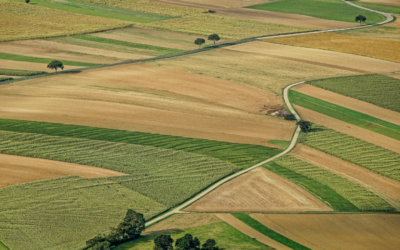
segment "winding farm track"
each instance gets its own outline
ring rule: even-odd
[[[341,0],[344,2],[355,7],[363,9],[383,15],[386,17],[385,21],[375,24],[358,26],[347,28],[328,30],[305,32],[291,34],[273,35],[237,41],[195,50],[185,52],[167,56],[163,56],[152,58],[129,61],[125,62],[78,69],[74,69],[62,72],[60,73],[66,73],[77,72],[90,69],[108,67],[117,65],[128,64],[139,62],[175,57],[206,51],[213,49],[259,40],[267,38],[291,36],[297,35],[322,33],[356,29],[371,27],[388,23],[394,20],[393,16],[389,14],[365,8],[347,1]],[[227,182],[262,165],[290,152],[296,145],[300,132],[300,128],[298,125],[293,135],[290,145],[281,153],[275,156],[257,164],[246,169],[231,175],[217,182],[185,202],[171,210],[147,222],[145,226],[148,226],[158,222],[176,213],[186,213],[181,210],[203,197],[218,187]],[[301,119],[289,101],[288,96],[288,92],[291,87],[304,83],[304,81],[288,85],[283,91],[283,95],[284,101],[289,109],[295,116],[297,121]],[[40,75],[17,79],[0,83],[0,85],[4,84],[8,84],[13,82],[31,79],[56,74],[51,72],[50,74]]]

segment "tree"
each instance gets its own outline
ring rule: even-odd
[[[111,228],[111,232],[108,238],[107,238],[111,243],[116,244],[124,242],[138,238],[143,230],[145,229],[145,220],[143,214],[139,213],[136,212],[131,209],[130,208],[127,212],[123,222],[120,223],[117,228]]]
[[[55,69],[56,73],[57,73],[57,68],[61,68],[63,70],[64,68],[63,63],[57,60],[54,60],[48,64],[47,67],[47,68],[51,69]]]
[[[158,235],[154,240],[155,245],[153,249],[156,250],[173,250],[173,244],[172,246],[173,240],[170,235]]]
[[[201,46],[201,45],[205,43],[205,40],[202,38],[197,38],[194,43],[197,45],[199,45],[200,48]]]
[[[357,22],[359,21],[360,23],[361,26],[361,22],[364,22],[368,19],[366,17],[362,15],[358,15],[355,19],[356,23]]]
[[[311,122],[302,120],[301,120],[297,122],[297,125],[299,125],[301,129],[302,132],[310,132],[311,130],[311,124],[312,126]]]
[[[29,3],[31,1],[29,0],[25,0],[26,3]]]
[[[220,250],[220,248],[215,245],[217,244],[216,241],[213,239],[208,239],[202,246],[201,250]]]
[[[110,250],[110,242],[106,241],[105,241],[98,243],[92,247],[92,250]]]
[[[220,36],[219,38],[218,34],[213,34],[208,36],[208,40],[212,40],[214,43],[215,45],[215,42],[220,40]]]
[[[184,237],[177,239],[175,244],[176,250],[200,250],[200,242],[197,237],[193,238],[194,237],[190,234],[186,234]]]
[[[93,247],[93,246],[97,244],[105,241],[105,238],[106,236],[100,234],[91,239],[87,241],[86,242],[87,248]]]

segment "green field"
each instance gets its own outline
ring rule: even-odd
[[[17,55],[4,53],[0,53],[0,59],[8,60],[21,61],[31,62],[38,63],[46,63],[46,64],[50,63],[53,59],[43,58],[34,57]],[[63,60],[61,60],[64,65],[75,66],[80,66],[84,67],[97,66],[102,64],[87,63]]]
[[[9,250],[4,244],[0,241],[0,250]]]
[[[271,141],[267,141],[270,143],[281,146],[286,148],[290,145],[291,141],[279,140],[269,140]]]
[[[300,244],[272,230],[245,213],[233,213],[232,215],[254,229],[274,240],[292,249],[297,250],[311,250],[311,249]]]
[[[364,15],[367,19],[365,23],[368,24],[377,23],[385,20],[385,16],[375,13],[374,13],[351,6],[341,1],[335,0],[283,0],[279,1],[275,1],[258,5],[250,6],[248,8],[278,12],[298,14],[310,16],[325,19],[341,21],[348,22],[355,22],[355,17],[358,15]]]
[[[86,179],[74,176],[69,177],[59,178],[17,185],[0,189],[0,230],[1,240],[11,249],[35,250],[40,249],[65,250],[69,249],[74,250],[79,249],[85,246],[85,241],[100,233],[106,232],[112,226],[116,226],[122,219],[128,209],[133,209],[144,214],[147,219],[165,210],[165,206],[155,201],[109,179],[104,178],[96,179]]]
[[[327,102],[304,94],[291,90],[290,89],[289,94],[290,102],[300,106],[323,114],[348,123],[364,128],[389,137],[400,141],[400,126],[392,123],[387,122],[371,116]]]
[[[184,52],[184,50],[173,49],[169,48],[162,47],[143,44],[134,43],[123,41],[105,38],[87,35],[78,35],[72,37],[88,41],[97,42],[122,46],[134,48],[138,49],[151,50],[163,52],[167,54],[172,54]]]
[[[306,176],[319,182],[327,186],[349,201],[362,211],[393,211],[392,207],[379,197],[359,185],[326,170],[301,160],[291,155],[286,155],[275,160],[276,163],[302,175]]]
[[[356,4],[360,6],[379,11],[394,14],[400,14],[400,6],[387,5],[383,4],[368,3],[366,2],[357,1],[349,0]]]
[[[85,15],[116,19],[120,20],[133,22],[140,23],[146,23],[170,19],[171,17],[132,11],[123,9],[101,6],[93,4],[70,0],[56,1],[58,0],[31,0],[30,4],[35,4],[33,5],[44,7]],[[11,1],[24,3],[26,0],[9,0]]]
[[[173,136],[129,131],[71,125],[41,122],[28,121],[18,120],[0,119],[0,130],[9,131],[40,134],[53,136],[57,136],[114,142],[134,144],[177,150],[209,156],[234,164],[242,168],[249,167],[280,153],[282,149],[273,148],[257,145],[233,143],[200,139]]]
[[[328,186],[321,183],[313,179],[306,176],[293,171],[285,167],[280,165],[275,162],[270,162],[262,166],[275,174],[287,179],[292,182],[301,187],[329,206],[336,211],[349,212],[359,212],[359,209]]]
[[[0,68],[0,75],[20,76],[31,76],[45,74],[48,72],[42,71],[38,71],[24,70],[12,69],[8,69]]]
[[[400,104],[399,100],[400,92],[400,80],[383,75],[374,74],[372,75],[351,76],[345,77],[340,77],[313,81],[309,81],[308,84],[341,94],[347,96],[367,102],[388,109],[400,112]]]
[[[238,249],[245,250],[267,250],[272,248],[267,246],[248,236],[240,232],[226,223],[224,222],[218,222],[210,224],[181,230],[170,231],[164,234],[170,234],[173,239],[175,240],[182,237],[187,233],[191,234],[199,239],[202,244],[208,239],[216,239],[217,245],[223,249],[228,250]],[[153,250],[154,242],[154,238],[158,235],[152,235],[148,236],[145,236],[133,241],[122,244],[114,248],[114,250]]]
[[[313,123],[313,132],[308,133],[304,144],[329,154],[373,171],[380,174],[398,181],[400,181],[400,155],[392,151],[364,141],[319,125]]]
[[[0,82],[4,81],[13,80],[13,78],[9,77],[0,77]]]

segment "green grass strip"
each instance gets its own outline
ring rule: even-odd
[[[0,77],[0,82],[11,80],[13,80],[13,78],[9,77]]]
[[[137,12],[109,7],[105,7],[87,3],[82,3],[75,1],[69,0],[61,1],[63,2],[57,1],[47,0],[43,1],[39,0],[31,0],[30,4],[33,4],[37,6],[45,7],[83,15],[93,16],[107,18],[116,19],[120,20],[133,22],[138,23],[148,23],[157,21],[162,20],[170,19],[170,17],[166,17],[158,15],[154,15],[154,18],[152,18],[153,15],[149,14],[145,15],[144,13]],[[25,0],[10,0],[16,2],[25,3]]]
[[[357,212],[361,211],[349,201],[329,187],[315,180],[293,171],[285,167],[280,165],[275,162],[270,162],[262,166],[272,172],[292,182],[301,187],[326,204],[331,207],[336,211],[347,212]]]
[[[363,15],[367,18],[366,23],[368,24],[377,23],[385,20],[385,16],[365,10],[357,8],[353,6],[347,4],[339,0],[281,0],[252,6],[250,6],[248,8],[278,12],[298,14],[310,16],[325,19],[341,21],[348,22],[355,22],[355,17],[359,15]]]
[[[51,62],[52,60],[56,60],[54,59],[42,58],[26,56],[17,55],[4,53],[0,53],[0,59],[11,60],[18,61],[22,61],[38,63],[43,63],[47,64]],[[59,60],[65,65],[74,66],[82,66],[84,67],[97,66],[102,64],[89,63],[79,62],[63,60]]]
[[[290,145],[291,141],[279,140],[269,140],[271,141],[267,141],[270,143],[281,146],[286,148]]]
[[[9,250],[4,244],[0,241],[0,250]]]
[[[331,103],[322,100],[300,93],[296,91],[290,90],[289,92],[289,96],[291,103],[295,104],[300,106],[323,114],[348,123],[364,128],[389,137],[400,141],[400,126],[353,110]]]
[[[77,35],[72,37],[84,40],[96,42],[105,43],[123,46],[141,49],[151,50],[158,51],[167,52],[165,53],[171,54],[184,52],[184,50],[174,49],[156,46],[144,44],[141,44],[111,39],[99,37],[87,35]]]
[[[282,149],[272,148],[260,145],[242,144],[200,139],[182,137],[120,130],[71,125],[30,121],[4,119],[0,119],[0,130],[17,132],[32,133],[83,139],[98,140],[113,142],[117,142],[157,147],[161,148],[178,150],[211,156],[236,165],[243,168],[251,166],[271,157],[283,151]]]
[[[376,10],[383,12],[394,14],[400,14],[400,6],[387,5],[383,4],[370,3],[358,1],[351,1],[358,5],[364,7],[371,9]]]
[[[245,213],[232,213],[232,215],[238,219],[259,232],[280,243],[295,250],[311,250],[311,249],[300,244],[282,235],[267,227],[247,214]]]
[[[0,68],[0,75],[18,76],[31,76],[45,74],[48,72],[42,71],[38,71],[24,70],[12,69],[8,69]]]

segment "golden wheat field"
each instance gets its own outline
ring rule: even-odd
[[[105,6],[130,10],[161,15],[177,17],[192,15],[197,15],[208,11],[207,9],[187,7],[185,6],[181,6],[153,1],[149,0],[134,0],[136,1],[128,0],[77,0],[83,2]]]
[[[105,18],[76,14],[48,8],[40,7],[33,5],[13,2],[9,2],[4,0],[0,0],[0,42],[5,41],[42,38],[80,34],[92,32],[101,31],[130,26],[133,23]]]
[[[141,26],[173,31],[207,36],[213,33],[217,33],[220,37],[229,39],[231,38],[240,39],[261,36],[275,34],[290,33],[310,30],[311,29],[279,24],[267,23],[256,21],[217,16],[209,14],[202,14],[204,15],[188,16],[177,19],[171,19],[159,22],[144,24],[137,24]]]
[[[360,39],[359,37],[353,36],[330,33],[323,33],[319,34],[312,34],[278,38],[265,39],[264,41],[274,43],[297,46],[330,50],[335,51],[365,56],[387,60],[396,62],[400,62],[400,41],[391,41],[382,39],[370,38],[366,38]]]

